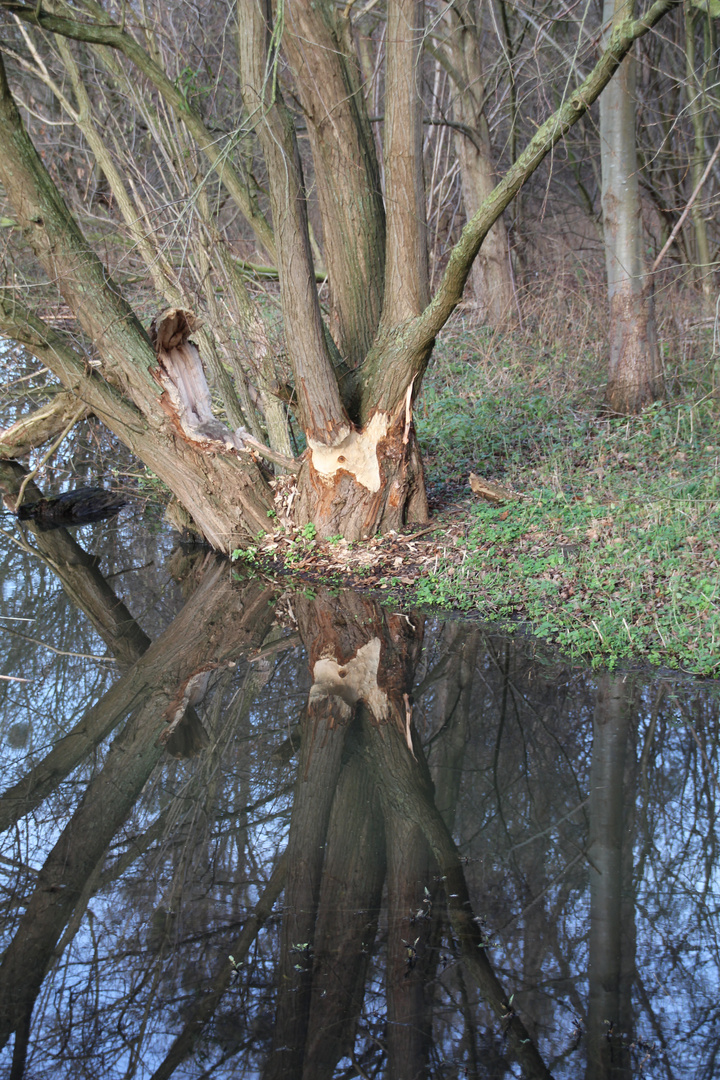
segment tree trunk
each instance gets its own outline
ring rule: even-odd
[[[482,25],[482,10],[478,0],[457,0],[446,9],[450,32],[446,45],[451,59],[452,69],[462,80],[455,86],[452,108],[453,119],[466,129],[456,133],[454,139],[460,167],[463,201],[468,221],[475,215],[496,184],[489,130],[484,107],[484,77],[481,47]],[[515,318],[515,297],[509,257],[508,240],[504,219],[501,215],[488,233],[472,268],[472,283],[481,318],[490,326],[502,327]]]
[[[620,414],[636,413],[651,402],[663,396],[663,383],[658,354],[652,297],[645,288],[642,252],[642,229],[635,127],[635,58],[631,55],[624,59],[616,75],[600,96],[600,126],[603,218],[609,303],[609,375],[605,398],[608,410]],[[608,31],[632,15],[633,0],[605,0],[603,14]]]
[[[385,217],[375,145],[362,93],[358,61],[349,38],[348,21],[329,0],[298,0],[290,9],[283,41],[307,122],[314,165],[314,176],[323,230],[323,244],[330,296],[330,328],[342,355],[353,369],[363,361],[371,345],[380,319],[384,287]]]
[[[599,680],[593,730],[593,744],[590,784],[590,834],[588,848],[590,883],[590,916],[587,1080],[629,1080],[631,1073],[630,1044],[632,1040],[632,1014],[624,1011],[629,1005],[634,963],[623,948],[624,938],[630,928],[623,926],[623,915],[628,916],[626,893],[632,897],[632,878],[627,879],[627,849],[632,850],[632,834],[628,827],[632,820],[632,800],[625,795],[626,757],[631,721],[632,688],[626,677],[606,675]]]
[[[303,463],[298,478],[300,501],[297,511],[299,523],[313,522],[322,538],[342,534],[349,539],[365,539],[376,534],[400,529],[405,523],[426,522],[428,514],[422,460],[414,428],[402,412],[394,417],[378,409],[362,431],[354,431],[338,446],[332,448],[314,447]]]
[[[432,299],[429,294],[422,150],[422,102],[418,87],[421,46],[427,29],[422,0],[388,0],[383,147],[386,227],[384,251],[382,207],[369,124],[351,41],[352,4],[340,12],[327,0],[298,0],[289,15],[266,0],[240,0],[238,18],[244,118],[217,121],[235,132],[220,147],[186,97],[124,25],[112,25],[106,12],[90,0],[82,22],[15,0],[6,0],[5,8],[23,22],[103,50],[117,50],[150,80],[209,163],[266,248],[277,252],[285,349],[292,369],[292,386],[272,386],[272,362],[263,371],[264,393],[275,392],[293,407],[308,444],[298,478],[297,523],[313,522],[322,536],[340,533],[353,540],[425,518],[427,510],[419,451],[412,425],[412,409],[437,336],[457,306],[479,251],[503,212],[548,153],[597,98],[631,47],[679,0],[656,0],[639,21],[618,17],[605,49],[587,78],[538,129],[526,148],[466,223]],[[136,315],[79,228],[26,131],[0,64],[0,178],[8,201],[49,282],[55,283],[78,320],[88,352],[23,308],[12,291],[0,295],[0,328],[32,351],[163,480],[212,546],[227,554],[265,529],[274,509],[273,494],[255,454],[287,469],[298,465],[216,420],[202,360],[189,335],[193,317],[177,305],[164,315],[166,330],[175,318],[180,339],[158,332],[154,349]],[[282,49],[298,82],[289,88],[306,112],[331,276],[331,324],[337,344],[324,323],[317,290],[295,119],[280,90],[287,78]],[[229,160],[239,131],[255,132],[264,157],[274,236]],[[650,328],[634,311],[634,292],[628,298],[617,288],[610,303],[633,317],[615,321],[652,339]],[[227,374],[218,356],[214,368],[232,415],[238,415]],[[623,345],[623,380],[637,351]],[[202,191],[197,203],[203,213],[218,215]],[[164,145],[161,150],[170,173],[178,167]],[[198,260],[203,275],[213,273],[212,259]],[[206,179],[192,176],[193,198]],[[95,153],[105,160],[105,145],[97,138]],[[179,143],[193,158],[193,148],[184,135]],[[649,396],[642,387],[633,405]]]
[[[700,12],[687,2],[684,10],[686,47],[686,91],[693,130],[693,144],[691,178],[693,192],[702,179],[706,164],[706,136],[703,112],[705,103],[705,75],[699,80],[696,67],[695,32]],[[708,315],[714,313],[715,297],[712,262],[706,217],[709,208],[706,200],[697,198],[691,210],[695,240],[697,263],[695,268],[696,280],[701,289],[704,307]],[[707,69],[704,63],[703,71]]]

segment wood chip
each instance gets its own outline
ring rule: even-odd
[[[488,501],[496,504],[517,497],[511,490],[493,482],[485,480],[474,473],[470,473],[469,478],[469,484],[472,492]]]

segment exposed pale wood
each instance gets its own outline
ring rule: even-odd
[[[485,480],[474,473],[469,473],[469,485],[473,493],[492,503],[499,503],[517,497],[511,490],[493,482]]]
[[[374,431],[372,416],[363,432],[356,433],[356,442],[367,438],[367,444],[344,460],[346,456],[341,445],[331,468],[323,454],[319,461],[322,471],[316,470],[313,454],[306,455],[298,476],[299,499],[296,512],[299,523],[314,522],[320,536],[327,537],[340,534],[350,540],[365,539],[380,531],[398,530],[406,523],[427,521],[427,507],[422,464],[414,428],[411,424],[405,443],[405,404],[394,417],[385,417],[382,426],[376,423]]]

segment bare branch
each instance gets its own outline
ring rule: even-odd
[[[250,195],[247,187],[229,161],[227,154],[216,137],[209,132],[198,113],[157,64],[131,35],[121,27],[110,23],[83,22],[43,11],[40,5],[32,6],[12,0],[0,0],[0,6],[26,22],[58,35],[91,44],[107,46],[123,53],[152,83],[186,126],[208,159],[237,206],[252,228],[258,241],[274,260],[275,248],[271,229]]]
[[[582,117],[604,89],[635,42],[653,28],[666,13],[679,4],[679,0],[657,0],[642,18],[624,20],[612,34],[607,47],[586,79],[539,129],[526,148],[465,227],[460,240],[453,250],[438,290],[417,323],[418,339],[424,342],[433,340],[459,302],[473,262],[487,233],[503,211],[512,201],[522,186],[566,132]]]
[[[68,392],[62,392],[54,395],[49,402],[18,420],[9,428],[0,433],[0,458],[16,459],[24,456],[36,448],[43,445],[60,434],[72,416],[76,414],[78,406],[77,396]],[[85,405],[83,415],[87,416],[91,410]]]

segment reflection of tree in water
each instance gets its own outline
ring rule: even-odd
[[[605,679],[597,702],[591,677],[543,663],[530,642],[502,640],[457,622],[437,623],[379,607],[367,597],[289,594],[277,600],[260,582],[231,583],[228,567],[177,554],[172,563],[187,600],[152,645],[135,640],[136,656],[118,654],[121,677],[97,686],[100,702],[73,700],[69,737],[20,766],[1,805],[7,950],[0,971],[0,1023],[12,1076],[81,1075],[492,1077],[512,1075],[510,1061],[522,1057],[525,1074],[565,1076],[589,1075],[689,1075],[712,1069],[716,1013],[715,972],[717,701],[698,692]],[[96,628],[108,612],[92,567],[73,564],[75,596]],[[170,719],[196,713],[203,734],[170,747],[201,752],[178,761],[157,745]]]

